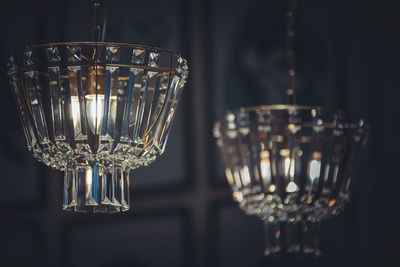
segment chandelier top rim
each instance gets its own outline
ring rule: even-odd
[[[226,112],[221,118],[215,121],[214,127],[218,127],[222,121],[226,119],[229,114],[237,114],[249,112],[266,111],[264,110],[275,111],[285,111],[283,110],[292,111],[309,111],[313,110],[320,111],[336,113],[341,115],[345,115],[342,109],[330,107],[322,106],[314,105],[316,106],[310,105],[284,104],[273,104],[271,105],[262,105],[246,107],[242,107],[234,110],[230,110]],[[363,118],[360,118],[358,122],[343,122],[343,125],[339,127],[335,124],[329,123],[323,123],[324,127],[332,128],[353,129],[358,129],[362,128],[368,130],[369,128]],[[306,127],[311,127],[316,125],[313,123],[303,123],[302,125]]]
[[[59,46],[77,46],[81,45],[106,46],[112,46],[125,47],[141,49],[146,50],[150,50],[167,54],[180,58],[184,59],[186,61],[180,54],[167,50],[161,48],[144,45],[135,44],[119,42],[100,42],[78,41],[70,41],[68,42],[54,42],[37,44],[24,46],[23,48],[13,50],[12,52],[19,52],[33,49],[50,47]]]

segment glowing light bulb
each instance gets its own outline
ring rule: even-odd
[[[114,127],[116,115],[117,100],[117,96],[111,96],[109,102],[109,106],[110,107],[106,108],[105,103],[105,99],[104,95],[100,94],[91,94],[85,96],[86,100],[86,109],[87,119],[89,126],[90,130],[95,134],[99,134],[101,128],[105,119],[104,116],[107,116],[108,127]],[[104,113],[107,112],[107,114]]]
[[[87,119],[89,126],[90,130],[95,134],[98,134],[103,121],[104,101],[104,95],[98,94],[90,94],[92,95],[87,95],[85,96],[86,100],[86,111]]]

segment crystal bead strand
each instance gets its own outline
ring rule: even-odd
[[[295,22],[296,14],[297,0],[289,0],[289,9],[286,13],[286,22],[287,34],[286,38],[287,42],[286,43],[287,47],[286,58],[288,70],[288,87],[286,91],[287,101],[288,104],[295,104],[296,101],[295,96]]]

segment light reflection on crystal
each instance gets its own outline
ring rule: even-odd
[[[41,90],[39,84],[37,80],[37,73],[33,71],[25,72],[25,76],[26,88],[28,96],[28,106],[32,112],[33,117],[35,125],[39,135],[39,140],[41,144],[46,144],[49,140],[47,132],[47,128],[46,123],[44,116],[43,109],[41,102]]]
[[[71,96],[71,106],[73,121],[74,130],[75,134],[81,132],[80,121],[80,105],[78,96]]]
[[[32,50],[26,50],[28,51],[24,51],[24,57],[23,55],[24,65],[29,66],[33,64],[33,59],[32,61],[33,54]]]
[[[178,100],[182,91],[182,87],[180,87],[180,81],[183,80],[176,75],[172,79],[168,93],[165,99],[166,104],[161,112],[161,119],[156,127],[154,127],[155,145],[162,153],[165,149],[167,142],[168,135],[170,131],[174,116],[177,104],[178,104]]]
[[[69,83],[71,99],[70,98],[71,104],[71,110],[73,122],[74,136],[75,140],[86,140],[87,138],[83,120],[82,121],[83,116],[82,107],[80,99],[80,91],[81,83],[80,79],[81,73],[81,66],[68,66],[69,74]]]
[[[53,125],[54,137],[56,143],[60,149],[65,150],[70,149],[70,145],[65,143],[67,134],[66,134],[64,125],[65,113],[65,102],[66,98],[65,93],[60,85],[60,67],[49,67],[49,79],[50,87],[51,105]]]
[[[86,108],[88,123],[89,127],[93,134],[97,134],[98,133],[102,123],[104,106],[104,95],[100,95],[90,94],[92,95],[87,95],[85,96],[86,100]]]
[[[299,190],[297,184],[292,181],[290,182],[289,182],[286,188],[286,191],[289,193],[291,193],[295,192]]]
[[[143,121],[142,119],[142,129],[140,129],[140,137],[143,138],[150,128],[152,126],[153,120],[157,118],[156,114],[153,113],[154,109],[154,105],[153,105],[155,93],[155,89],[157,85],[157,72],[149,71],[147,74],[147,80],[144,92],[143,93],[143,116],[148,119]]]
[[[148,66],[155,67],[159,66],[158,65],[159,58],[160,54],[155,52],[151,52],[150,51],[149,56]]]
[[[120,58],[119,47],[109,46],[107,46],[106,49],[106,60],[113,62],[116,62],[120,60]]]
[[[277,187],[273,184],[271,184],[268,188],[269,192],[271,192],[271,193],[275,192],[276,188]]]
[[[88,167],[85,174],[86,193],[86,204],[91,204],[92,200],[91,199],[92,189],[93,177],[92,168]]]
[[[265,185],[267,185],[271,183],[271,178],[272,178],[271,174],[270,155],[269,151],[261,151],[260,156],[260,162],[261,176],[263,180]]]
[[[129,72],[129,80],[127,84],[127,91],[126,103],[124,109],[124,113],[123,117],[122,126],[121,139],[124,141],[133,141],[133,130],[135,127],[136,121],[136,117],[138,112],[140,97],[141,86],[140,82],[142,81],[143,70],[135,68],[131,68]]]
[[[81,47],[75,46],[68,46],[66,47],[67,51],[67,61],[70,62],[80,62],[81,60]]]
[[[9,56],[11,57],[8,57],[7,61],[6,65],[7,63],[7,75],[11,75],[15,73],[16,70],[15,59],[13,56]]]
[[[319,152],[314,152],[313,157],[309,164],[309,178],[311,179],[311,183],[313,183],[315,179],[319,177],[321,168],[321,153]]]
[[[22,89],[18,80],[14,77],[9,80],[13,95],[16,101],[20,120],[23,126],[24,133],[26,138],[28,150],[32,150],[32,145],[36,142],[36,138],[34,133],[32,124],[30,119],[29,118],[28,113],[25,102],[23,101],[24,97],[22,94],[23,94]],[[10,71],[9,75],[14,75],[15,73]]]
[[[225,170],[225,174],[228,182],[230,185],[233,185],[234,182],[231,170],[230,168],[226,168]]]
[[[63,208],[66,209],[77,205],[77,189],[76,178],[74,170],[71,168],[66,168],[64,175],[64,199]]]
[[[102,128],[101,134],[102,136],[102,140],[107,140],[111,141],[115,136],[115,132],[114,134],[115,129],[116,111],[117,101],[118,81],[119,67],[106,67],[105,79],[104,92],[104,114],[102,117],[103,119],[101,128]]]
[[[133,49],[132,58],[131,62],[134,64],[142,64],[144,63],[145,55],[145,50],[141,49]]]
[[[50,47],[46,48],[46,50],[47,60],[51,62],[57,62],[61,60],[60,55],[59,57],[58,47]]]

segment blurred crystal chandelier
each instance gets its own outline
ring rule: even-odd
[[[64,171],[64,192],[63,209],[73,211],[112,212],[125,211],[130,208],[129,191],[129,171],[151,163],[164,151],[177,105],[188,74],[187,62],[179,55],[156,48],[130,44],[101,42],[102,31],[97,22],[97,11],[100,3],[94,2],[95,21],[92,33],[93,42],[78,42],[50,43],[25,47],[22,51],[11,54],[7,63],[9,81],[16,100],[18,109],[28,146],[38,160],[53,168]]]
[[[318,226],[319,222],[339,213],[350,198],[351,173],[357,154],[365,136],[364,124],[362,120],[357,124],[345,123],[339,112],[325,108],[293,105],[273,105],[244,108],[228,113],[215,124],[214,133],[224,161],[227,181],[232,187],[234,199],[247,214],[257,216],[265,221],[266,255],[282,252],[319,255],[318,242]]]
[[[215,123],[214,132],[225,166],[226,179],[232,188],[234,200],[238,202],[240,207],[246,214],[255,215],[264,220],[265,230],[265,255],[269,256],[284,255],[321,255],[318,243],[318,231],[320,222],[341,212],[350,197],[351,181],[351,173],[361,145],[365,140],[365,124],[363,119],[356,123],[346,122],[343,112],[339,110],[316,106],[302,106],[294,104],[294,17],[296,1],[294,0],[290,10],[287,14],[288,34],[289,87],[286,92],[289,104],[250,107],[228,112],[223,118]]]

